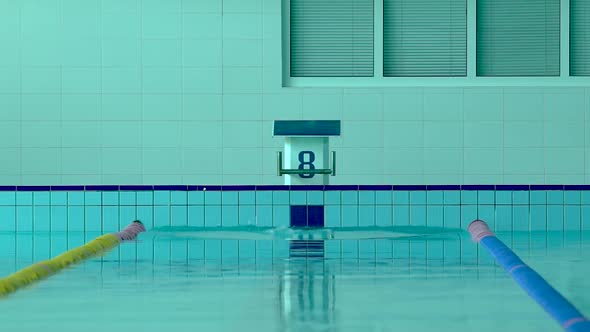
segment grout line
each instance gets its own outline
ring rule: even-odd
[[[23,132],[23,118],[22,114],[23,109],[22,105],[23,99],[23,86],[22,82],[23,78],[23,62],[22,58],[23,52],[23,40],[22,31],[23,11],[22,6],[19,6],[19,25],[18,29],[19,43],[18,56],[19,60],[18,62],[19,84],[19,144],[21,148],[18,149],[19,163],[19,183],[23,184],[23,173],[22,168],[23,162],[22,154]]]
[[[143,2],[138,0],[139,24],[140,24],[139,31],[139,72],[140,76],[139,78],[140,90],[139,94],[140,122],[140,159],[141,179],[142,184],[145,183],[144,154],[145,154],[144,148],[145,146],[143,139],[144,135],[144,82],[144,74],[143,51],[143,39],[144,35],[143,26]]]
[[[151,193],[152,209],[152,213],[151,217],[152,227],[155,227],[155,208],[156,204],[155,199],[155,193],[153,190]],[[155,261],[155,241],[153,241],[152,244],[152,255],[151,259],[153,264]]]
[[[203,193],[203,227],[206,227],[206,191],[199,191]],[[206,247],[207,247],[203,241],[203,260],[205,263],[206,259]]]
[[[584,150],[584,160],[585,178],[582,183],[590,183],[590,179],[585,179],[589,177],[590,177],[590,173],[588,170],[589,165],[587,159],[588,158],[587,149],[590,147],[587,145],[588,139],[590,136],[590,128],[588,125],[588,121],[589,121],[588,117],[590,110],[590,88],[586,88],[584,95],[585,96],[584,101],[585,106],[584,109],[584,125],[585,129]]]
[[[565,192],[562,192],[563,209],[562,210],[562,232],[566,233],[565,232],[566,228],[565,226],[566,220],[566,205],[565,196]],[[565,235],[564,233],[564,237]]]
[[[102,184],[105,183],[104,178],[104,170],[103,163],[104,159],[103,142],[102,138],[104,135],[103,122],[103,118],[102,114],[103,110],[103,84],[104,86],[103,77],[103,55],[104,47],[103,42],[104,36],[102,35],[103,29],[103,12],[102,10],[103,4],[102,0],[98,0],[98,16],[99,42],[99,54],[98,83],[99,88],[98,95],[98,114],[100,121],[98,121],[98,125],[99,137],[100,142],[98,148],[98,153],[100,162],[99,166],[100,180]],[[101,199],[102,201],[102,194]]]
[[[86,242],[87,226],[86,219],[86,215],[87,207],[90,206],[86,204],[86,191],[84,191],[82,192],[83,204],[82,208],[83,220],[83,226],[84,238],[84,242]]]
[[[547,127],[546,114],[547,93],[547,89],[543,89],[543,118],[542,116],[543,126],[542,142],[543,148],[543,167],[544,183],[547,184],[547,150],[546,141],[545,139]]]
[[[462,88],[461,91],[461,108],[460,106],[461,112],[461,148],[462,146],[461,152],[462,154],[461,163],[460,182],[462,183],[466,183],[464,182],[465,174],[465,166],[464,168],[465,162],[465,117],[465,88]]]
[[[223,170],[224,160],[224,126],[224,106],[225,108],[224,97],[225,93],[224,88],[224,52],[224,41],[225,37],[224,30],[224,0],[221,0],[221,39],[220,43],[221,47],[221,68],[220,66],[221,72],[221,119],[220,123],[221,147],[221,184],[224,185],[224,174]]]
[[[182,175],[182,182],[187,183],[184,180],[186,170],[185,169],[186,160],[185,159],[184,134],[185,120],[185,87],[184,83],[185,79],[184,73],[185,69],[185,49],[184,35],[185,37],[184,28],[184,1],[180,1],[180,48],[181,52],[180,73],[180,112],[181,120],[179,124],[180,154],[180,158],[181,162],[180,167],[180,171]],[[188,191],[187,194],[187,224],[188,226]],[[187,242],[187,264],[188,262],[188,240]]]
[[[17,195],[15,191],[14,196],[14,231],[15,229],[14,236],[14,245],[15,259],[14,266],[15,266],[14,270],[17,270],[17,260],[16,258],[18,253],[17,250],[18,246],[17,245],[18,236],[17,238],[18,215],[17,206]]]
[[[60,61],[59,66],[59,119],[59,123],[60,133],[63,133],[64,128],[63,127],[63,73],[64,69],[63,62]],[[64,182],[63,173],[63,163],[64,159],[63,150],[63,136],[60,136],[59,145],[59,178],[59,182],[62,183]],[[59,23],[60,29],[64,29],[64,15],[63,13],[64,9],[64,5],[63,1],[59,1],[60,12],[59,17],[60,22]]]
[[[264,104],[265,88],[265,76],[264,72],[265,64],[265,54],[264,50],[265,42],[265,30],[264,19],[265,15],[264,10],[264,1],[262,1],[262,7],[260,12],[261,20],[261,50],[262,48],[261,57],[261,89],[259,93],[259,98],[261,107],[259,120],[261,131],[260,136],[261,134],[260,148],[261,152],[260,156],[260,160],[259,179],[260,183],[264,183],[264,166],[263,168],[265,157],[264,140],[265,134],[264,128],[265,112]]]
[[[173,219],[172,212],[173,207],[172,202],[172,192],[170,191],[168,191],[168,226],[172,227],[172,217]],[[169,262],[172,262],[172,249],[173,251],[172,241],[170,240],[168,244],[169,246],[169,256],[168,258]]]
[[[505,126],[506,122],[505,115],[505,96],[506,90],[503,86],[502,88],[501,99],[501,121],[502,125],[501,130],[501,170],[502,170],[501,181],[502,184],[506,184],[505,171]]]

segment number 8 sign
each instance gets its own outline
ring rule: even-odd
[[[284,183],[287,185],[322,185],[329,184],[329,176],[336,176],[336,156],[333,150],[330,154],[329,145],[329,138],[332,136],[340,136],[340,120],[275,120],[273,130],[273,136],[281,136],[285,138],[283,151],[279,151],[277,155],[277,172],[278,176],[284,176]]]
[[[314,152],[310,151],[301,151],[298,155],[298,159],[300,163],[298,167],[299,170],[309,169],[314,171],[315,167],[313,163],[315,160],[315,156]],[[304,178],[313,178],[315,174],[311,173],[313,174],[299,174],[299,177]],[[308,156],[308,158],[305,157]],[[307,160],[304,159],[309,159]]]

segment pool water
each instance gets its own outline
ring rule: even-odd
[[[469,240],[464,231],[451,236],[386,237],[372,238],[365,233],[359,241],[349,234],[345,239],[240,239],[239,235],[220,234],[201,238],[184,230],[171,235],[155,232],[142,234],[137,242],[125,243],[104,257],[88,261],[0,300],[0,328],[6,331],[210,331],[557,331],[561,328],[510,279],[502,269],[494,264],[489,255]],[[516,232],[497,235],[586,315],[590,312],[590,232]],[[93,233],[1,233],[0,275],[5,276],[35,261],[46,259],[92,239]]]

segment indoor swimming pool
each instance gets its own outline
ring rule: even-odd
[[[0,0],[0,332],[590,332],[590,0]]]
[[[134,241],[124,241],[101,257],[92,257],[0,299],[1,328],[13,331],[36,331],[47,326],[60,331],[123,331],[131,328],[146,331],[176,330],[247,331],[485,331],[558,331],[560,327],[512,279],[485,249],[471,239],[466,227],[475,219],[484,219],[502,241],[584,313],[590,312],[590,279],[585,277],[590,271],[590,191],[580,186],[332,186],[208,186],[208,190],[195,186],[81,186],[4,188],[0,195],[0,276],[7,276],[33,264],[46,261],[84,245],[104,234],[114,234],[138,218],[146,228]]]

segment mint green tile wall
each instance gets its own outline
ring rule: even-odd
[[[343,135],[330,141],[338,156],[339,175],[331,181],[338,183],[590,183],[590,88],[509,87],[389,88],[282,88],[281,21],[281,0],[24,0],[0,2],[0,184],[135,183],[282,183],[275,173],[275,152],[281,148],[282,140],[271,137],[273,119],[342,119]]]

